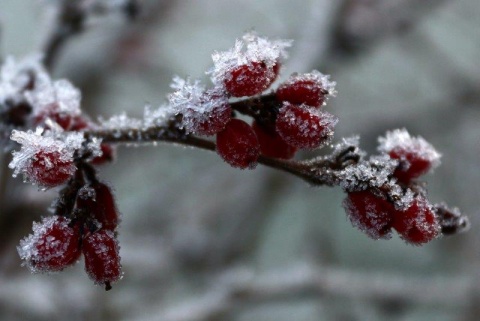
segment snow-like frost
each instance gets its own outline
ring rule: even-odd
[[[102,129],[111,130],[137,129],[141,129],[143,124],[142,120],[130,117],[123,111],[121,114],[113,116],[106,120],[100,117],[99,118],[99,122]]]
[[[23,174],[25,179],[34,183],[39,183],[28,175],[31,165],[35,155],[40,152],[47,153],[55,153],[59,155],[58,161],[64,163],[72,163],[72,167],[66,168],[73,176],[75,169],[73,165],[73,156],[75,151],[81,148],[84,138],[82,133],[69,133],[66,135],[54,135],[54,133],[43,129],[39,127],[35,132],[30,130],[26,132],[17,130],[12,131],[11,139],[22,145],[20,151],[14,151],[12,160],[8,167],[14,170],[13,177]],[[50,165],[55,167],[55,164]]]
[[[269,69],[271,69],[278,63],[280,59],[286,59],[288,56],[286,49],[291,46],[292,42],[291,40],[271,40],[265,37],[260,37],[254,32],[250,32],[245,34],[241,40],[237,39],[233,48],[226,51],[219,52],[217,51],[212,54],[212,58],[214,65],[212,69],[207,73],[211,75],[213,83],[219,84],[223,83],[225,79],[232,69],[241,65],[248,65],[254,62],[264,62]]]
[[[330,79],[330,75],[326,75],[316,70],[313,70],[309,73],[299,74],[295,73],[290,76],[282,85],[293,85],[300,81],[312,81],[316,83],[320,84],[321,88],[327,91],[328,93],[325,98],[324,105],[326,104],[326,100],[331,97],[336,97],[337,93],[336,86],[338,84]]]
[[[21,259],[25,261],[21,264],[28,267],[32,273],[45,273],[56,272],[62,268],[51,270],[47,263],[53,260],[60,260],[64,257],[71,246],[71,241],[79,241],[74,238],[74,230],[68,227],[70,220],[55,216],[44,217],[40,223],[33,222],[33,233],[21,240],[17,250]],[[55,227],[55,235],[48,235]]]
[[[421,158],[429,161],[431,165],[430,169],[433,169],[440,165],[441,154],[437,152],[433,146],[420,136],[416,137],[412,137],[405,128],[401,129],[396,129],[392,131],[388,131],[384,137],[379,137],[378,139],[379,143],[378,150],[383,153],[388,153],[393,150],[399,149],[408,153],[412,153],[419,156]],[[402,159],[402,161],[409,165],[408,159]]]
[[[164,126],[172,117],[175,113],[175,109],[168,105],[163,105],[155,109],[148,105],[144,108],[143,125],[146,128],[148,128],[160,126]]]

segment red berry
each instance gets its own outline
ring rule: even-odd
[[[381,152],[388,154],[390,157],[399,161],[398,166],[393,175],[402,183],[408,184],[413,180],[426,173],[430,170],[439,165],[440,154],[426,141],[420,137],[413,137],[404,129],[398,129],[393,131],[387,132],[385,137],[380,137],[379,142],[380,144],[378,148]]]
[[[232,166],[243,169],[248,168],[252,169],[256,166],[256,162],[260,154],[260,146],[257,138],[252,128],[244,121],[237,119],[233,119],[226,125],[225,129],[217,134],[217,152],[224,160]]]
[[[386,200],[376,196],[371,191],[365,190],[367,191],[353,192],[349,193],[346,199],[344,200],[343,205],[352,224],[365,233],[373,239],[387,239],[391,237],[391,230],[393,219],[393,215],[394,209],[393,205]]]
[[[87,187],[93,191],[90,193],[86,192],[78,196],[76,202],[76,208],[87,214],[91,217],[101,223],[102,230],[103,229],[114,231],[118,226],[120,219],[113,194],[109,186],[100,182],[96,182]]]
[[[65,130],[69,130],[72,124],[73,115],[60,110],[60,106],[56,103],[51,103],[43,108],[42,110],[38,111],[34,117],[34,125],[42,125],[48,127],[45,122],[48,118],[56,122],[59,126]]]
[[[224,80],[225,87],[228,93],[235,97],[252,96],[260,93],[267,89],[273,82],[278,74],[274,71],[280,69],[273,66],[269,67],[265,62],[261,61],[259,62],[253,61],[253,62],[235,67],[229,71]]]
[[[200,135],[211,136],[223,130],[231,118],[232,114],[232,110],[224,93],[221,93],[216,90],[207,90],[200,99],[199,105],[197,109],[188,108],[183,114],[183,122],[188,122],[187,126],[190,132]]]
[[[114,153],[114,149],[111,145],[104,143],[100,144],[100,146],[102,153],[102,155],[94,158],[90,161],[91,164],[96,165],[102,165],[105,163],[113,161],[115,152]]]
[[[52,187],[60,185],[67,181],[75,171],[75,166],[72,159],[66,157],[59,151],[40,150],[35,153],[30,162],[27,166],[25,171],[30,180],[44,187]]]
[[[284,159],[288,159],[292,158],[295,154],[298,149],[286,143],[275,130],[274,128],[268,127],[265,125],[260,125],[258,122],[254,121],[252,127],[258,139],[260,146],[261,154],[265,156]]]
[[[415,245],[420,245],[429,242],[438,236],[440,232],[440,226],[432,207],[425,198],[421,196],[417,196],[409,208],[404,211],[397,210],[394,214],[393,227],[401,236],[408,243]]]
[[[60,271],[76,262],[80,254],[80,235],[78,226],[70,227],[70,221],[66,218],[57,216],[43,218],[41,223],[34,223],[33,228],[34,234],[22,240],[18,249],[21,258],[25,260],[28,267],[34,272],[53,272]]]
[[[87,234],[83,241],[82,245],[85,262],[85,269],[90,278],[97,284],[104,284],[106,290],[111,290],[111,284],[119,280],[122,276],[118,242],[113,232],[102,229],[96,232]]]
[[[315,107],[319,107],[323,104],[325,100],[325,96],[328,92],[323,89],[319,83],[313,80],[298,80],[292,83],[287,83],[280,85],[276,92],[276,96],[279,101],[287,101],[293,104],[304,104]]]
[[[287,143],[297,148],[316,148],[328,142],[333,135],[333,128],[337,122],[337,118],[326,112],[314,109],[304,105],[295,105],[288,103],[284,103],[284,105],[279,111],[276,122],[276,131]]]
[[[399,160],[399,165],[395,171],[394,176],[400,181],[408,184],[412,180],[417,178],[427,173],[430,169],[432,164],[430,160],[417,153],[399,148],[396,148],[389,152],[391,158]]]
[[[298,105],[305,104],[309,106],[318,107],[323,105],[328,95],[335,95],[335,88],[336,83],[329,80],[329,76],[323,74],[315,70],[310,73],[304,74],[293,74],[287,81],[280,85],[276,92],[276,96],[279,101],[286,101]]]

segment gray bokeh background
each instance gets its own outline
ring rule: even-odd
[[[93,117],[107,117],[125,111],[130,115],[141,117],[145,104],[162,105],[173,75],[207,78],[204,73],[211,66],[211,52],[229,48],[244,32],[252,28],[266,36],[295,39],[290,59],[285,65],[283,79],[293,71],[307,72],[315,68],[332,75],[339,93],[326,109],[340,118],[335,135],[336,140],[359,133],[363,148],[375,153],[377,137],[389,129],[405,127],[413,134],[423,136],[443,154],[442,166],[427,178],[431,202],[447,201],[469,215],[472,225],[470,232],[434,241],[422,247],[412,247],[396,237],[388,241],[373,241],[352,227],[341,207],[343,192],[338,188],[311,188],[297,178],[260,166],[253,171],[232,169],[212,153],[168,145],[118,148],[118,161],[101,169],[100,175],[114,186],[123,220],[119,235],[125,276],[109,293],[93,285],[83,271],[83,262],[57,275],[32,275],[22,267],[15,248],[20,238],[29,233],[32,221],[47,213],[48,204],[55,196],[55,190],[44,193],[10,178],[9,201],[24,204],[13,217],[0,213],[0,320],[284,320],[477,320],[480,316],[480,236],[479,206],[480,176],[480,3],[476,0],[450,1],[365,0],[351,1],[305,0],[291,1],[175,1],[145,0],[146,12],[137,23],[127,23],[119,13],[92,19],[86,32],[66,45],[54,70],[54,77],[69,79],[83,90],[83,108]],[[39,50],[49,31],[52,13],[44,1],[0,0],[0,54],[22,56]],[[320,275],[315,292],[308,285],[288,287],[311,272]],[[246,291],[228,292],[246,285]],[[297,158],[312,156],[306,152]]]

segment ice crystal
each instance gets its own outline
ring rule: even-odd
[[[43,128],[38,128],[35,133],[30,130],[26,132],[17,130],[12,131],[11,139],[22,145],[20,151],[14,151],[12,160],[8,167],[14,170],[13,177],[17,177],[20,173],[24,175],[25,180],[38,184],[42,186],[44,185],[35,178],[32,174],[32,164],[35,160],[37,153],[53,154],[59,157],[53,163],[44,165],[50,168],[54,168],[58,164],[73,164],[70,166],[61,167],[64,174],[72,175],[76,169],[73,163],[73,156],[75,151],[81,148],[84,141],[83,133],[70,133],[67,135],[55,135],[50,131],[44,132]]]
[[[292,42],[291,40],[271,40],[267,38],[258,36],[255,32],[250,32],[245,34],[241,40],[236,40],[234,47],[226,51],[218,52],[214,52],[212,58],[214,65],[213,69],[208,72],[212,77],[212,81],[215,83],[222,83],[233,68],[242,65],[248,65],[254,62],[261,62],[265,63],[267,67],[272,68],[278,63],[280,59],[284,59],[288,57],[286,49],[291,46]]]
[[[294,85],[300,82],[312,82],[320,84],[321,88],[327,91],[328,93],[326,96],[327,100],[330,97],[336,97],[337,93],[336,87],[337,83],[334,81],[330,80],[330,75],[326,75],[316,70],[312,70],[310,73],[300,74],[294,74],[289,77],[281,86],[288,85]]]
[[[141,120],[127,116],[125,112],[118,115],[115,115],[106,120],[100,117],[99,120],[102,129],[111,130],[137,129],[141,128],[143,123]]]
[[[163,105],[155,109],[148,105],[144,108],[143,125],[146,128],[148,128],[160,126],[164,126],[172,117],[175,113],[175,110],[169,105]]]
[[[397,149],[401,149],[403,151],[417,155],[421,158],[430,162],[430,168],[432,169],[440,165],[440,161],[441,155],[437,152],[433,146],[420,136],[416,137],[412,137],[405,128],[401,129],[397,129],[386,133],[385,137],[378,137],[379,145],[378,150],[384,153],[388,153]],[[401,158],[402,161],[408,164],[408,160]]]

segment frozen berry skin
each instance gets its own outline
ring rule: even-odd
[[[284,159],[289,159],[293,158],[297,150],[298,149],[286,143],[275,130],[275,127],[267,127],[267,125],[260,125],[257,121],[253,121],[252,127],[258,139],[260,146],[261,154],[265,156],[270,157]]]
[[[277,100],[290,102],[290,103],[299,105],[304,104],[315,107],[320,107],[324,103],[327,92],[326,90],[322,88],[322,84],[312,79],[299,79],[292,82],[285,83],[279,86],[277,90],[276,95]]]
[[[189,121],[189,131],[197,135],[212,136],[223,130],[232,117],[232,110],[225,93],[218,92],[218,90],[207,90],[202,96],[199,103],[202,108],[198,109],[188,109],[184,115],[183,121]]]
[[[48,128],[49,126],[45,124],[46,120],[50,119],[56,122],[61,128],[65,130],[69,130],[72,124],[74,116],[68,113],[61,111],[59,105],[56,103],[51,103],[43,108],[41,111],[37,112],[33,119],[34,125],[42,125]]]
[[[90,162],[91,164],[96,165],[102,165],[106,163],[111,162],[114,160],[115,154],[114,148],[110,145],[105,143],[100,144],[100,146],[102,152],[101,156],[94,157]]]
[[[106,230],[115,231],[120,221],[120,217],[111,188],[107,185],[101,182],[95,182],[87,187],[93,191],[93,193],[87,193],[79,194],[76,201],[76,206],[77,210],[90,216],[91,218],[96,220],[100,223],[102,228]]]
[[[427,173],[431,168],[432,164],[430,160],[415,152],[406,150],[400,148],[396,148],[389,152],[389,156],[394,159],[399,159],[399,165],[395,171],[394,176],[400,181],[407,184],[411,181]]]
[[[253,96],[259,94],[267,89],[272,84],[276,77],[275,69],[276,71],[280,68],[268,67],[265,62],[251,62],[248,64],[240,65],[233,68],[225,77],[224,83],[226,91],[232,96],[234,97]]]
[[[343,206],[352,224],[353,225],[373,239],[387,239],[391,238],[391,231],[393,220],[394,206],[386,200],[381,198],[366,190],[367,191],[354,192],[350,192],[344,201]]]
[[[78,226],[71,226],[70,220],[66,218],[58,216],[44,217],[41,223],[34,223],[33,227],[34,233],[21,241],[18,250],[20,256],[33,273],[46,272],[55,272],[60,271],[76,262],[80,255],[80,234]]]
[[[258,158],[260,154],[260,145],[253,129],[244,121],[237,119],[232,119],[226,126],[224,130],[218,133],[216,138],[217,148],[217,153],[229,164],[234,167],[244,169],[248,168],[252,169],[256,166]]]
[[[103,229],[96,232],[87,234],[83,240],[82,246],[85,262],[85,269],[90,278],[98,285],[105,285],[106,291],[110,290],[113,283],[121,279],[122,275],[122,271],[121,267],[118,242],[113,232]]]
[[[305,148],[312,149],[320,147],[329,141],[333,135],[333,129],[338,120],[331,114],[303,105],[296,105],[288,103],[284,103],[283,107],[279,111],[276,122],[276,131],[288,144],[297,148]]]
[[[394,214],[393,227],[407,243],[414,245],[421,245],[435,239],[440,233],[440,226],[436,215],[432,207],[425,198],[421,196],[417,196],[413,201],[410,207],[404,211],[397,210]]]
[[[35,153],[26,169],[26,174],[31,181],[43,187],[52,187],[60,185],[66,182],[74,172],[76,167],[73,163],[73,160],[65,158],[61,152],[55,151],[40,150]]]

